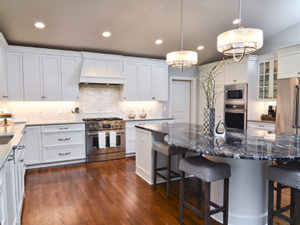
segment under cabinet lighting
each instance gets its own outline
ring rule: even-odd
[[[45,28],[45,24],[41,22],[36,22],[34,25],[36,28],[41,29]]]
[[[111,32],[107,31],[106,31],[102,33],[102,36],[105,37],[110,37],[111,36]]]

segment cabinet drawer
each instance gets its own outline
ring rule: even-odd
[[[248,122],[248,128],[258,129],[265,130],[275,131],[275,124],[271,123],[255,122]]]
[[[76,131],[84,131],[85,129],[85,125],[83,124],[62,124],[60,125],[54,125],[42,126],[42,133],[61,132]]]
[[[86,157],[85,154],[85,149],[84,145],[76,145],[78,146],[59,147],[45,148],[43,149],[44,157],[44,161],[47,162],[55,162],[69,160],[82,159]]]
[[[85,142],[85,136],[84,132],[80,131],[76,132],[68,132],[50,133],[46,133],[42,134],[42,139],[43,147],[55,146],[68,145],[84,144]]]

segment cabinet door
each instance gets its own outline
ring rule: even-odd
[[[153,65],[152,70],[152,99],[159,101],[168,101],[168,79],[167,66],[165,65]]]
[[[119,78],[124,76],[123,73],[123,65],[122,61],[116,60],[110,60],[108,61],[107,62],[107,73],[108,77],[117,77]]]
[[[138,70],[139,64],[134,62],[124,62],[124,74],[126,79],[126,83],[124,85],[124,100],[137,100],[137,84]]]
[[[26,130],[26,148],[25,161],[27,165],[37,164],[42,162],[44,160],[42,160],[41,141],[41,134],[40,127],[38,126],[34,126],[30,127],[27,127]]]
[[[143,100],[153,100],[152,97],[153,97],[152,94],[152,65],[144,64],[140,64],[140,68],[138,80],[138,99]]]
[[[278,79],[291,78],[299,77],[300,69],[299,71],[300,55],[298,52],[295,52],[291,53],[278,55]]]
[[[6,200],[5,185],[4,180],[5,178],[4,169],[0,169],[0,224],[7,225],[7,209]]]
[[[79,58],[71,57],[62,57],[61,60],[61,66],[62,92],[62,99],[65,100],[78,100],[79,98],[79,70],[80,60]]]
[[[60,56],[43,55],[43,93],[44,99],[49,100],[60,100],[61,98],[61,81],[60,60]]]
[[[42,83],[42,56],[37,54],[30,54],[24,53],[23,56],[23,63],[24,83],[24,99],[27,100],[42,100],[43,98]]]
[[[23,98],[23,82],[22,57],[22,53],[14,52],[7,52],[6,56],[6,68],[7,88],[7,94],[8,92],[7,98],[10,100],[22,100]]]
[[[225,85],[235,84],[240,83],[247,83],[248,80],[247,63],[239,62],[235,63],[232,63],[226,64],[224,69],[225,73]]]
[[[0,45],[0,100],[6,100],[8,98],[7,87],[6,69],[6,51],[5,47]]]

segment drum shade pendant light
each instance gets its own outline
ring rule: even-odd
[[[238,29],[230,30],[220,34],[217,38],[217,50],[227,56],[232,56],[235,61],[241,61],[245,54],[250,54],[256,51],[261,48],[262,48],[263,44],[263,32],[261,29],[249,28],[244,28],[241,24],[241,0],[240,0],[239,9],[239,18],[233,21],[238,21],[238,25],[239,25]]]
[[[198,58],[197,52],[193,51],[191,51],[183,50],[183,0],[181,0],[181,50],[179,51],[175,51],[171,52],[166,55],[166,60],[168,65],[175,68],[179,68],[181,72],[184,69],[182,68],[187,68],[193,66],[197,64]]]

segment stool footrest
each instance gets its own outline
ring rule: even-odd
[[[164,167],[162,168],[158,168],[156,173],[157,175],[158,176],[164,179],[165,180],[167,180],[167,176],[166,176],[159,172],[157,171],[162,171],[168,169]],[[178,173],[172,170],[170,172],[170,179],[179,178],[180,176]]]
[[[291,221],[292,220],[288,217],[276,211],[273,211],[272,214],[277,217],[281,219],[290,223]]]
[[[187,202],[183,202],[183,205],[188,208],[194,212],[199,216],[203,218],[204,217],[204,213],[200,210],[194,207],[194,206]]]
[[[184,200],[192,198],[200,198],[202,195],[199,193],[195,193],[187,195],[184,196]]]
[[[279,209],[278,209],[275,211],[274,212],[278,213],[282,213],[289,210],[290,209],[290,205],[283,207]]]

